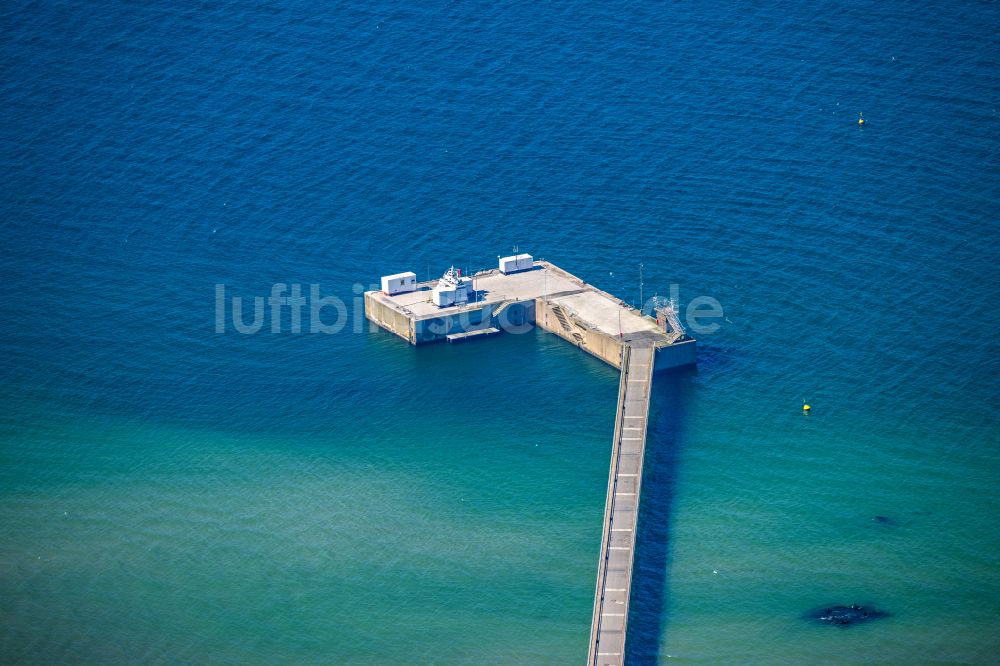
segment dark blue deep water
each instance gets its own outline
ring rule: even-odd
[[[726,312],[718,332],[700,335],[699,369],[661,378],[654,399],[629,650],[634,663],[994,663],[1000,651],[1000,497],[1000,363],[997,358],[1000,270],[1000,7],[986,2],[722,3],[325,3],[13,2],[0,7],[0,166],[0,277],[7,290],[0,332],[0,661],[7,663],[581,663],[586,650],[617,381],[617,372],[541,331],[457,347],[414,348],[362,325],[357,294],[386,273],[487,267],[516,245],[630,301],[639,301],[639,262],[646,296],[678,286],[682,308],[700,295],[717,299]],[[216,284],[249,304],[276,283],[312,285],[348,304],[339,334],[291,334],[288,315],[254,335],[216,331]],[[872,603],[891,617],[844,631],[803,622],[803,611],[837,603]]]

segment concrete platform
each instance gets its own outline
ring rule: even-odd
[[[626,344],[647,344],[656,348],[656,370],[695,363],[695,341],[686,336],[678,340],[664,332],[654,320],[615,297],[546,261],[536,261],[532,269],[506,275],[497,270],[483,271],[472,276],[474,296],[471,302],[444,307],[435,306],[430,297],[437,280],[418,284],[416,291],[394,295],[371,290],[364,295],[366,318],[415,345],[444,340],[455,340],[454,335],[490,327],[509,332],[523,332],[536,325],[555,334],[617,368],[621,367],[622,350]]]
[[[581,289],[582,283],[563,271],[552,271],[546,262],[535,262],[535,267],[530,270],[504,275],[497,268],[472,275],[475,300],[466,304],[443,307],[435,306],[431,300],[431,291],[438,280],[419,283],[416,291],[390,296],[380,291],[366,292],[375,300],[416,319],[444,317],[506,301],[527,301],[550,294]]]

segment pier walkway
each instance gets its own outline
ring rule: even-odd
[[[416,275],[411,272],[382,277],[383,289],[364,291],[366,317],[373,323],[416,346],[445,340],[454,343],[503,332],[522,333],[537,326],[622,371],[621,375],[597,580],[590,636],[588,665],[593,666],[622,665],[624,657],[645,441],[653,372],[696,364],[696,340],[685,334],[673,303],[656,303],[653,317],[547,261],[538,260],[511,271],[511,260],[521,261],[526,255],[500,258],[498,268],[461,276],[462,298],[458,300],[452,269],[440,279],[413,284]],[[400,278],[407,280],[406,289],[398,288]],[[446,290],[454,300],[443,299]]]
[[[644,452],[654,357],[654,347],[625,345],[623,349],[622,369],[605,511],[604,525],[591,629],[588,662],[590,666],[623,665],[626,634]]]

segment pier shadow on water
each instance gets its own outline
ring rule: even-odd
[[[660,641],[667,618],[666,603],[669,582],[670,542],[673,508],[684,437],[685,417],[696,368],[656,374],[653,384],[645,458],[628,624],[625,664],[655,664],[659,661]]]

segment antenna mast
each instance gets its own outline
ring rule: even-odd
[[[643,272],[644,266],[641,261],[639,265],[640,271],[640,313],[644,312],[643,289]]]

